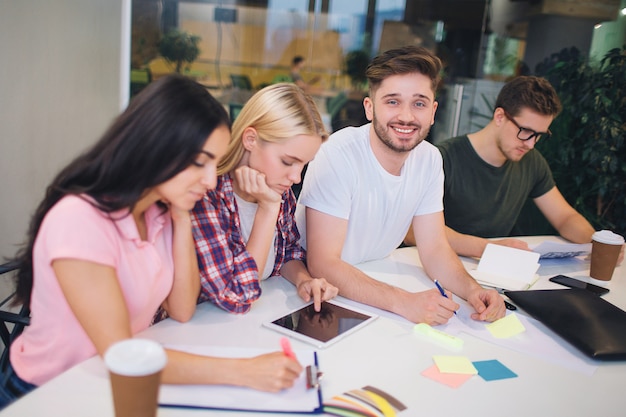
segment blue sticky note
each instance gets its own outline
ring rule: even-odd
[[[489,360],[485,361],[481,361],[473,362],[474,367],[478,370],[478,375],[486,381],[490,381],[502,379],[513,378],[517,377],[517,375],[504,365],[497,360]]]

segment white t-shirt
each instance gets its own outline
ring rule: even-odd
[[[246,245],[249,240],[254,222],[255,216],[258,208],[258,204],[246,201],[234,192],[235,200],[236,200],[239,214],[242,237]],[[262,280],[264,280],[270,277],[275,265],[276,251],[277,253],[276,244],[277,232],[275,228],[272,243],[269,250],[267,259],[264,270],[260,275]]]
[[[375,157],[369,142],[370,123],[359,127],[347,127],[335,133],[324,143],[307,169],[296,212],[297,225],[301,235],[301,245],[306,248],[306,237],[305,206],[348,221],[348,227],[341,258],[351,264],[384,258],[401,244],[414,217],[443,211],[443,172],[441,155],[433,145],[424,141],[411,151],[403,166],[400,176],[392,175],[383,168]]]

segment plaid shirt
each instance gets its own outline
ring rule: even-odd
[[[250,309],[251,305],[261,294],[258,269],[255,261],[247,250],[242,235],[238,210],[232,185],[232,179],[228,173],[218,177],[217,187],[207,192],[203,199],[197,203],[192,212],[192,225],[202,284],[199,302],[209,300],[221,308],[234,313],[245,313]],[[298,242],[300,237],[295,220],[296,200],[292,190],[284,193],[277,221],[277,235],[275,264],[271,276],[280,275],[280,270],[285,263],[291,260],[304,260],[305,252]]]

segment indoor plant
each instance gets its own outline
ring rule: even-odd
[[[188,33],[179,29],[172,29],[165,34],[159,43],[159,51],[162,57],[175,67],[176,72],[181,73],[183,68],[184,63],[190,64],[198,58],[200,51],[198,44],[201,39],[199,36]]]
[[[563,110],[550,127],[555,136],[549,140],[539,142],[537,147],[548,161],[559,189],[567,200],[598,229],[611,229],[622,235],[626,233],[626,46],[621,49],[614,49],[608,52],[600,62],[593,62],[578,53],[575,49],[563,50],[537,67],[537,75],[544,76],[549,79],[555,88],[563,104]]]
[[[345,72],[350,78],[352,87],[354,91],[363,91],[367,85],[366,69],[370,62],[370,56],[365,50],[354,50],[347,53],[345,57]]]

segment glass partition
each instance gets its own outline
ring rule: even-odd
[[[560,42],[557,36],[542,36],[543,42],[532,41],[536,27],[545,31],[564,22],[579,22],[568,38],[591,39],[592,24],[588,36],[577,29],[588,24],[588,17],[564,18],[554,13],[586,13],[594,4],[579,11],[560,10],[554,0],[538,2],[522,2],[506,0],[183,0],[133,0],[132,92],[136,93],[148,82],[175,70],[176,65],[163,57],[159,47],[159,40],[174,28],[198,37],[198,53],[182,65],[181,72],[196,79],[214,92],[226,104],[242,104],[258,88],[279,81],[290,80],[292,59],[298,55],[305,59],[300,75],[312,84],[308,90],[316,99],[324,116],[334,122],[332,128],[365,122],[361,102],[367,87],[363,79],[364,67],[377,52],[407,44],[422,45],[436,52],[445,64],[444,79],[438,98],[440,105],[430,139],[435,142],[455,135],[477,130],[490,119],[494,98],[504,82],[511,77],[532,71],[523,59],[529,59],[533,68],[547,44]],[[611,16],[609,11],[601,10],[593,13]]]
[[[291,59],[300,55],[304,60],[299,75],[311,84],[304,87],[314,97],[329,131],[335,131],[345,126],[366,124],[362,101],[367,89],[364,71],[372,56],[382,51],[408,44],[421,45],[434,51],[444,62],[443,81],[438,92],[439,107],[428,140],[435,143],[460,135],[478,131],[491,120],[496,97],[506,80],[521,74],[546,75],[546,69],[564,68],[562,76],[579,57],[590,56],[599,61],[608,51],[624,44],[626,0],[564,2],[557,0],[520,1],[516,0],[133,0],[131,93],[137,93],[152,80],[175,70],[177,58],[182,72],[204,84],[231,112],[231,119],[256,89],[278,81],[293,81]],[[579,166],[587,164],[574,158],[565,165],[559,158],[554,176],[566,199],[590,219],[599,209],[602,195],[578,195],[579,185],[568,190],[567,183]],[[548,147],[574,146],[579,131],[566,117],[580,118],[570,104],[553,123],[553,130],[560,133],[559,141],[546,141],[538,147],[550,164]],[[546,219],[525,210],[520,219],[518,234],[546,234],[541,225]],[[182,47],[161,51],[158,44],[174,29],[182,31]],[[596,86],[573,83],[577,94],[588,98],[600,94]],[[593,132],[609,132],[601,120],[614,120],[620,109],[616,107],[614,115],[587,121],[594,124]],[[597,151],[595,141],[582,141],[591,146]],[[611,146],[605,158],[613,158]],[[611,69],[619,74],[618,62]],[[559,91],[565,98],[571,93]],[[589,200],[588,208],[580,205]],[[609,196],[605,201],[618,201]]]

